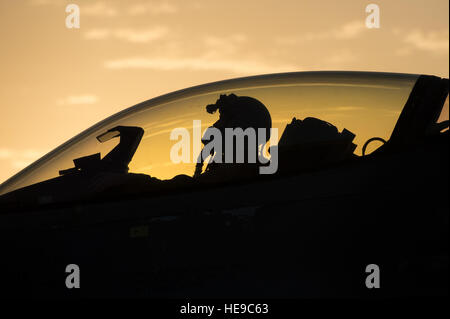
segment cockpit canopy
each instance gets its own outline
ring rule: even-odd
[[[32,164],[0,186],[0,195],[21,188],[90,167],[109,167],[118,172],[144,174],[160,180],[168,180],[180,175],[192,176],[202,147],[201,141],[206,129],[212,126],[219,118],[218,112],[207,112],[206,107],[226,95],[249,97],[258,101],[268,109],[272,130],[277,130],[278,134],[258,152],[269,159],[271,151],[280,142],[279,148],[302,142],[314,142],[310,149],[317,149],[318,144],[338,140],[346,143],[339,146],[343,157],[361,156],[365,142],[375,136],[384,141],[389,140],[401,113],[419,76],[406,74],[355,72],[299,72],[242,78],[212,83],[178,91],[146,101],[113,115],[81,133]],[[188,153],[184,155],[184,161],[174,161],[171,156],[179,131],[188,132]],[[304,135],[293,134],[308,126],[317,130],[317,134]],[[374,142],[364,152],[369,153],[381,145]],[[316,156],[323,158],[335,153],[329,151]]]

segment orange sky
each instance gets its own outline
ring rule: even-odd
[[[284,71],[323,70],[359,70],[433,74],[449,77],[449,32],[448,0],[392,0],[376,1],[294,0],[290,1],[258,0],[199,1],[83,0],[0,0],[0,82],[0,183],[39,157],[96,122],[122,109],[164,93],[202,83],[241,76]],[[370,3],[379,4],[381,13],[381,29],[364,28],[365,6]],[[65,6],[69,3],[79,4],[81,11],[81,29],[67,29],[65,25]]]

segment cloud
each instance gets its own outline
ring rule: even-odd
[[[248,40],[245,34],[232,34],[225,36],[206,36],[196,43],[203,44],[195,47],[202,52],[194,56],[188,56],[182,51],[171,49],[169,54],[165,55],[156,53],[152,56],[139,56],[108,60],[104,62],[104,67],[108,69],[149,69],[166,71],[175,70],[214,71],[221,71],[232,72],[238,74],[252,74],[271,73],[298,70],[297,66],[289,64],[269,63],[260,58],[243,55],[241,48]],[[175,44],[175,48],[180,47]]]
[[[365,25],[363,20],[354,20],[340,26],[334,29],[324,31],[320,32],[310,32],[297,36],[280,37],[276,41],[281,44],[292,44],[290,45],[300,44],[306,42],[322,40],[328,40],[332,39],[337,40],[343,40],[354,39],[360,36],[367,29]]]
[[[156,57],[149,58],[137,57],[131,58],[119,59],[106,61],[104,64],[105,68],[112,69],[150,69],[167,71],[172,70],[215,71],[228,71],[239,74],[249,74],[272,73],[298,70],[297,66],[285,64],[271,64],[248,59],[224,59],[204,57],[186,58],[178,58]]]
[[[65,98],[57,100],[57,104],[60,105],[75,105],[90,104],[94,104],[98,101],[98,97],[94,95],[87,94],[85,95],[75,95],[69,96]]]
[[[206,36],[203,40],[205,47],[205,55],[211,57],[215,56],[219,56],[230,55],[236,53],[240,47],[247,41],[247,37],[243,34],[235,34],[227,36],[222,37],[212,36]]]
[[[27,166],[44,155],[46,153],[40,150],[32,149],[16,150],[5,148],[0,148],[0,160],[4,160],[9,161],[12,167],[21,169]]]
[[[163,14],[172,14],[177,12],[178,11],[178,7],[171,3],[165,2],[161,2],[163,3],[146,3],[132,4],[127,11],[129,15],[133,15],[133,16],[137,15],[148,14],[158,15]]]
[[[138,42],[142,43],[151,41],[162,38],[168,33],[168,29],[164,27],[156,27],[151,29],[141,31],[137,31],[130,29],[122,29],[116,30],[115,35],[117,38],[129,41],[130,42]]]
[[[130,42],[137,43],[146,43],[160,39],[164,37],[168,34],[168,28],[161,26],[157,26],[152,28],[141,30],[129,29],[118,29],[114,30],[102,29],[93,29],[85,32],[84,37],[89,40],[97,40],[111,38],[115,38]]]
[[[269,62],[261,56],[258,56],[254,53],[250,53],[242,48],[249,40],[245,34],[239,33],[221,36],[213,35],[202,36],[199,40],[191,40],[187,43],[169,41],[161,42],[161,46],[168,46],[164,49],[154,53],[150,56],[133,56],[114,59],[108,59],[102,64],[105,68],[114,70],[127,69],[148,69],[166,71],[179,70],[202,71],[223,71],[247,75],[252,74],[273,73],[291,71],[301,69],[297,65],[290,63],[277,61]],[[110,33],[100,30],[92,30],[90,34],[86,34],[87,37],[94,38],[120,37],[125,38],[125,32],[120,33],[116,31]],[[152,29],[153,41],[166,34],[167,29],[162,27]],[[198,53],[197,55],[193,51],[189,56],[183,48],[188,47],[194,42],[196,43],[195,48]],[[130,35],[127,33],[127,39],[130,40]],[[150,41],[150,37],[146,38]]]
[[[350,22],[342,26],[337,30],[330,32],[332,33],[332,37],[339,39],[350,39],[358,37],[361,34],[367,29],[363,21],[361,20],[357,20]]]
[[[13,157],[13,151],[9,149],[1,148],[0,151],[0,160],[4,159],[8,159],[12,157]]]
[[[107,29],[92,29],[84,33],[84,36],[86,39],[93,40],[105,39],[111,36],[111,31]]]
[[[207,36],[204,38],[204,42],[208,45],[213,46],[218,46],[222,48],[223,47],[236,44],[242,43],[247,41],[247,36],[243,34],[234,34],[227,36],[223,37],[211,36]]]
[[[411,45],[417,49],[431,52],[439,54],[444,54],[449,52],[449,30],[436,31],[432,31],[426,32],[419,30],[414,30],[404,36],[404,42]]]
[[[113,7],[110,3],[108,5],[104,2],[94,2],[96,3],[87,4],[83,4],[79,5],[80,9],[80,15],[97,16],[114,17],[118,15],[118,13],[117,9]]]

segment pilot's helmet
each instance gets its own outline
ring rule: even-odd
[[[265,137],[265,143],[270,139],[270,129],[272,125],[270,113],[264,104],[254,98],[246,96],[238,96],[234,94],[225,95],[224,94],[217,100],[215,104],[211,104],[206,107],[207,112],[212,114],[218,110],[220,115],[219,120],[213,124],[213,127],[218,128],[223,134],[226,128],[241,128],[244,130],[248,128],[253,128],[258,135],[258,129],[264,128],[266,132]]]

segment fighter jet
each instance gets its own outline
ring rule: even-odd
[[[55,149],[0,185],[0,290],[2,295],[39,297],[260,298],[283,298],[348,297],[367,298],[437,296],[448,295],[448,172],[449,153],[448,79],[427,75],[369,72],[322,71],[272,74],[226,80],[188,88],[151,99],[126,109],[94,125]],[[67,265],[77,265],[81,275],[81,289],[68,289],[65,283]],[[377,274],[369,273],[368,269],[377,269]]]

